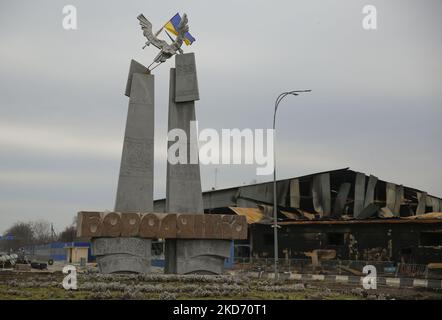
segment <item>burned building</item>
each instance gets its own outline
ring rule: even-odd
[[[376,177],[345,168],[277,181],[277,185],[279,257],[288,259],[305,258],[313,250],[330,250],[336,259],[374,261],[386,261],[424,264],[442,261],[442,199],[432,196],[421,190],[381,180]],[[249,257],[273,257],[273,230],[271,226],[273,219],[273,182],[203,192],[205,213],[227,213],[245,215],[249,224],[249,237],[247,241],[236,242],[236,256]],[[156,200],[155,212],[164,212],[164,200]]]
[[[380,261],[391,261],[412,264],[425,264],[437,262],[442,262],[442,219],[415,219],[390,218],[386,219],[360,220],[339,220],[285,221],[280,223],[281,227],[279,231],[279,258],[305,258],[307,253],[318,249],[335,251],[334,258],[345,260]],[[250,225],[250,243],[251,253],[261,257],[273,257],[273,230],[267,225],[257,223]]]

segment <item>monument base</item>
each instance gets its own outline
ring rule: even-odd
[[[232,241],[247,239],[248,224],[245,216],[226,214],[159,213],[107,212],[82,211],[77,214],[77,237],[87,239],[92,239],[92,252],[97,258],[101,273],[129,272],[144,273],[149,272],[151,259],[150,252],[151,239],[166,239],[166,273],[186,274],[190,273],[209,274],[219,274],[223,272],[224,260],[230,257]]]
[[[151,240],[149,239],[122,237],[116,238],[96,238],[92,239],[92,254],[96,256],[99,271],[106,274],[113,273],[149,273],[151,268]]]
[[[170,274],[187,274],[191,273],[202,274],[223,274],[224,260],[230,257],[231,240],[184,240],[168,239],[166,241],[165,258],[165,273]]]

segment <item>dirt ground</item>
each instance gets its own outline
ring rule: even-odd
[[[258,299],[331,300],[390,299],[442,299],[442,292],[424,289],[380,287],[376,290],[363,290],[360,286],[319,282],[282,281],[276,284],[273,280],[263,280],[251,278],[244,276],[231,276],[227,275],[219,276],[191,275],[184,276],[157,274],[143,275],[102,275],[91,269],[78,272],[78,290],[65,290],[62,285],[62,281],[65,276],[60,270],[21,272],[10,270],[0,270],[0,299],[159,299],[163,300],[170,299]]]

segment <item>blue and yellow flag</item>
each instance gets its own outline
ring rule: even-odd
[[[178,32],[177,32],[179,24],[181,21],[181,17],[178,12],[177,14],[172,17],[169,22],[167,22],[164,26],[166,29],[175,35],[178,35]],[[186,44],[187,45],[191,45],[195,40],[192,35],[188,32],[186,32],[185,36],[184,41]]]

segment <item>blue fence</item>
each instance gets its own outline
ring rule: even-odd
[[[48,244],[40,245],[25,247],[25,253],[31,256],[42,259],[51,259],[55,261],[67,261],[67,253],[65,248],[69,246],[72,247],[88,247],[88,261],[94,261],[95,257],[91,255],[90,242],[54,242]]]
[[[88,247],[88,261],[91,262],[95,261],[95,256],[92,255],[91,250],[91,246],[89,242],[54,242],[48,244],[25,247],[25,252],[27,255],[35,257],[43,260],[47,259],[51,259],[55,261],[66,261],[67,259],[66,247]],[[227,258],[224,264],[224,267],[230,269],[233,267],[235,261],[234,252],[234,244],[232,240],[230,250],[230,255],[228,259]],[[151,261],[152,266],[160,267],[164,267],[165,262],[163,258],[155,257]]]

